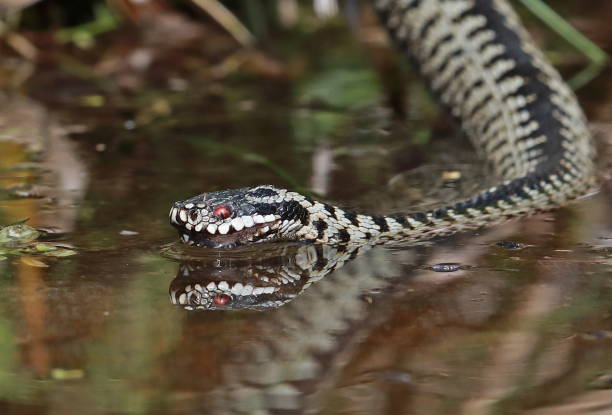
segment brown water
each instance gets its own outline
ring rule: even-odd
[[[612,194],[607,166],[612,159],[602,151],[602,191],[554,212],[523,219],[421,248],[374,248],[312,286],[286,305],[267,311],[188,311],[170,302],[171,284],[180,284],[179,261],[167,252],[182,252],[166,216],[172,202],[205,191],[267,183],[313,191],[339,203],[382,212],[449,199],[487,182],[482,169],[462,140],[454,139],[444,120],[438,118],[418,83],[408,83],[409,124],[399,123],[383,103],[394,96],[377,76],[389,68],[376,52],[365,53],[349,39],[347,29],[337,28],[301,41],[304,52],[288,52],[285,42],[275,46],[290,69],[287,76],[266,78],[250,75],[211,79],[205,71],[186,79],[167,73],[162,82],[136,92],[112,93],[57,70],[38,72],[25,86],[31,98],[12,92],[1,96],[0,119],[0,224],[29,218],[29,225],[55,229],[58,243],[74,246],[79,254],[64,258],[10,254],[0,262],[0,414],[186,414],[243,412],[253,414],[307,412],[330,414],[612,414]],[[580,92],[601,147],[612,143],[610,72]],[[221,271],[238,280],[246,272],[232,255],[263,255],[256,249],[245,254],[209,253],[202,260],[217,262],[202,278],[214,279]],[[433,272],[430,264],[461,263],[457,272]],[[459,183],[442,179],[444,173],[461,171]],[[320,39],[334,35],[339,46],[320,46]]]

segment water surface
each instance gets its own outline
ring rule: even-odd
[[[385,103],[393,100],[373,57],[353,43],[346,28],[334,29],[339,45],[299,55],[280,42],[277,51],[291,65],[307,65],[307,70],[284,77],[236,76],[220,81],[195,76],[178,89],[174,75],[137,93],[111,94],[94,85],[62,75],[41,73],[29,81],[29,97],[12,92],[2,95],[0,157],[0,219],[4,225],[29,217],[28,224],[55,232],[48,238],[76,249],[79,254],[63,258],[11,255],[0,262],[0,412],[15,414],[162,414],[315,412],[329,414],[551,414],[606,413],[612,410],[612,198],[605,147],[611,143],[609,72],[580,93],[602,149],[602,191],[556,211],[465,234],[424,247],[372,248],[317,282],[295,282],[295,296],[277,309],[224,311],[187,310],[172,303],[170,295],[190,284],[254,278],[252,264],[277,269],[284,263],[265,263],[265,249],[234,253],[215,251],[201,255],[178,245],[166,215],[172,202],[202,192],[267,183],[308,191],[344,205],[385,213],[450,200],[488,183],[486,171],[428,101],[419,83],[408,82],[407,124],[397,121],[399,114]],[[182,272],[194,256],[205,264],[201,271]],[[458,264],[444,272],[431,271],[432,264]],[[305,45],[318,45],[315,34]],[[45,89],[54,82],[66,88]],[[400,79],[413,77],[401,71]]]

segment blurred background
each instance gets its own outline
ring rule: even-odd
[[[0,227],[25,221],[40,234],[22,234],[9,245],[0,231],[0,414],[211,413],[207,399],[225,387],[227,371],[241,372],[232,347],[268,342],[255,327],[270,327],[292,313],[292,304],[273,313],[190,313],[169,303],[168,286],[178,271],[178,262],[159,253],[178,238],[166,219],[171,203],[202,192],[268,183],[301,191],[364,210],[385,213],[453,200],[489,180],[465,140],[451,138],[457,133],[410,68],[390,45],[367,0],[0,0]],[[331,378],[318,377],[298,390],[327,388],[314,404],[330,413],[501,414],[610,414],[612,380],[612,229],[609,145],[612,141],[612,73],[607,58],[612,51],[612,2],[593,0],[557,0],[548,2],[561,17],[541,12],[539,0],[512,1],[539,46],[575,89],[602,151],[602,192],[595,198],[503,227],[483,242],[453,242],[440,252],[419,251],[418,256],[470,265],[458,274],[422,275],[415,286],[407,284],[409,261],[395,251],[377,250],[383,262],[365,262],[326,278],[318,287],[345,277],[349,286],[363,270],[389,271],[398,287],[392,297],[372,288],[348,298],[365,309],[358,331],[322,333],[327,341],[338,340]],[[308,306],[333,321],[334,303],[322,301]],[[508,250],[494,244],[504,237],[526,249]],[[270,360],[253,369],[265,379]],[[297,339],[278,337],[300,351]],[[314,289],[299,299],[317,298]]]

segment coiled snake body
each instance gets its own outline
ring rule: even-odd
[[[270,240],[307,241],[330,244],[359,244],[398,241],[415,242],[556,206],[582,195],[594,186],[594,149],[584,116],[573,93],[534,45],[506,0],[379,0],[374,3],[383,23],[398,46],[416,65],[432,91],[458,122],[477,150],[500,178],[499,184],[452,205],[420,213],[383,216],[359,214],[311,199],[298,193],[266,185],[258,187],[207,193],[173,204],[169,217],[185,243],[198,246],[227,247]]]

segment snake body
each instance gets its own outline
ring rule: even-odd
[[[388,216],[360,214],[318,201],[295,192],[268,185],[203,194],[174,204],[170,212],[171,221],[185,243],[198,246],[227,247],[271,240],[306,241],[328,244],[360,244],[396,241],[416,242],[557,206],[585,194],[594,186],[594,147],[581,109],[573,93],[557,72],[543,57],[505,0],[378,0],[375,5],[382,22],[398,47],[416,66],[433,93],[456,120],[477,151],[499,178],[499,183],[467,199],[429,211]]]

